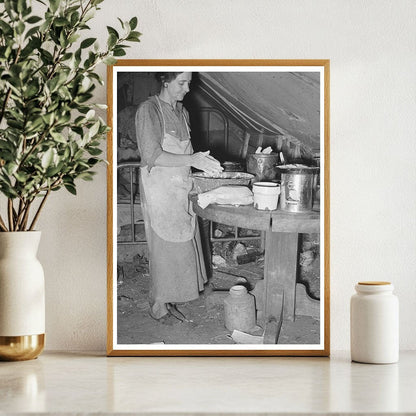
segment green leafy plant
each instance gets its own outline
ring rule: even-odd
[[[76,195],[76,179],[93,180],[94,166],[102,161],[100,145],[105,138],[109,128],[96,111],[107,106],[90,103],[96,85],[105,83],[96,71],[98,63],[115,64],[117,58],[126,54],[127,43],[139,41],[140,33],[136,31],[137,17],[125,22],[119,19],[121,26],[120,32],[107,25],[108,38],[105,50],[100,51],[95,37],[80,36],[90,31],[88,24],[103,0],[35,0],[42,13],[35,13],[29,0],[0,0],[0,193],[4,202],[3,219],[0,212],[0,231],[20,231],[33,230],[50,192],[63,188]]]

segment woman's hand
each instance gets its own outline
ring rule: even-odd
[[[221,166],[219,161],[209,155],[210,151],[204,152],[198,152],[191,155],[191,166],[203,171],[211,175],[216,175],[223,171],[223,167]]]

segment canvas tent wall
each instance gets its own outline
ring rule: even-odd
[[[312,159],[314,154],[318,153],[320,148],[320,74],[316,72],[201,72],[194,76],[192,93],[189,97],[191,111],[198,108],[198,99],[219,110],[226,116],[228,120],[240,127],[243,133],[237,134],[231,137],[231,141],[240,141],[236,146],[241,146],[246,134],[250,135],[250,151],[254,151],[258,144],[272,145],[275,151],[279,151],[286,146],[285,153],[294,153],[296,147],[306,159]]]
[[[223,160],[227,158],[236,159],[241,155],[241,148],[246,138],[250,137],[248,152],[253,152],[260,142],[263,146],[271,145],[275,151],[283,151],[286,156],[300,155],[307,161],[311,161],[314,155],[320,152],[320,72],[226,72],[202,72],[194,73],[190,92],[185,98],[185,105],[191,114],[192,134],[193,143],[196,150],[205,150],[211,145],[216,156]],[[153,73],[143,72],[137,73],[130,72],[119,74],[118,87],[120,94],[118,102],[118,130],[122,144],[131,150],[125,152],[127,158],[139,157],[133,153],[135,148],[134,119],[135,108],[148,96],[155,93],[158,87]],[[202,116],[202,111],[208,109],[216,110],[213,123],[210,123],[210,133],[208,130],[206,117]],[[206,142],[208,134],[216,139],[211,143]],[[223,140],[230,140],[225,147]],[[127,85],[129,93],[125,93]]]

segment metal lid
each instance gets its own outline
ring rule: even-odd
[[[391,283],[392,282],[382,281],[362,281],[357,283],[360,285],[390,285]]]
[[[275,153],[251,153],[247,155],[247,157],[262,158],[276,159],[279,160],[279,155]]]
[[[288,173],[292,174],[296,173],[307,174],[315,174],[315,173],[319,172],[320,168],[318,167],[300,166],[292,165],[294,166],[288,165],[283,165],[279,166],[275,166],[283,173]]]

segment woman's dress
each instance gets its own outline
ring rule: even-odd
[[[150,98],[139,107],[136,116],[136,131],[139,151],[142,165],[141,170],[140,193],[144,219],[146,236],[149,250],[149,261],[151,281],[150,295],[151,315],[157,319],[168,313],[166,303],[181,303],[197,299],[207,280],[200,235],[197,222],[188,199],[188,194],[192,187],[192,181],[190,177],[190,167],[169,167],[155,166],[154,162],[163,150],[174,154],[193,154],[186,111],[179,102],[176,108],[154,96]]]

